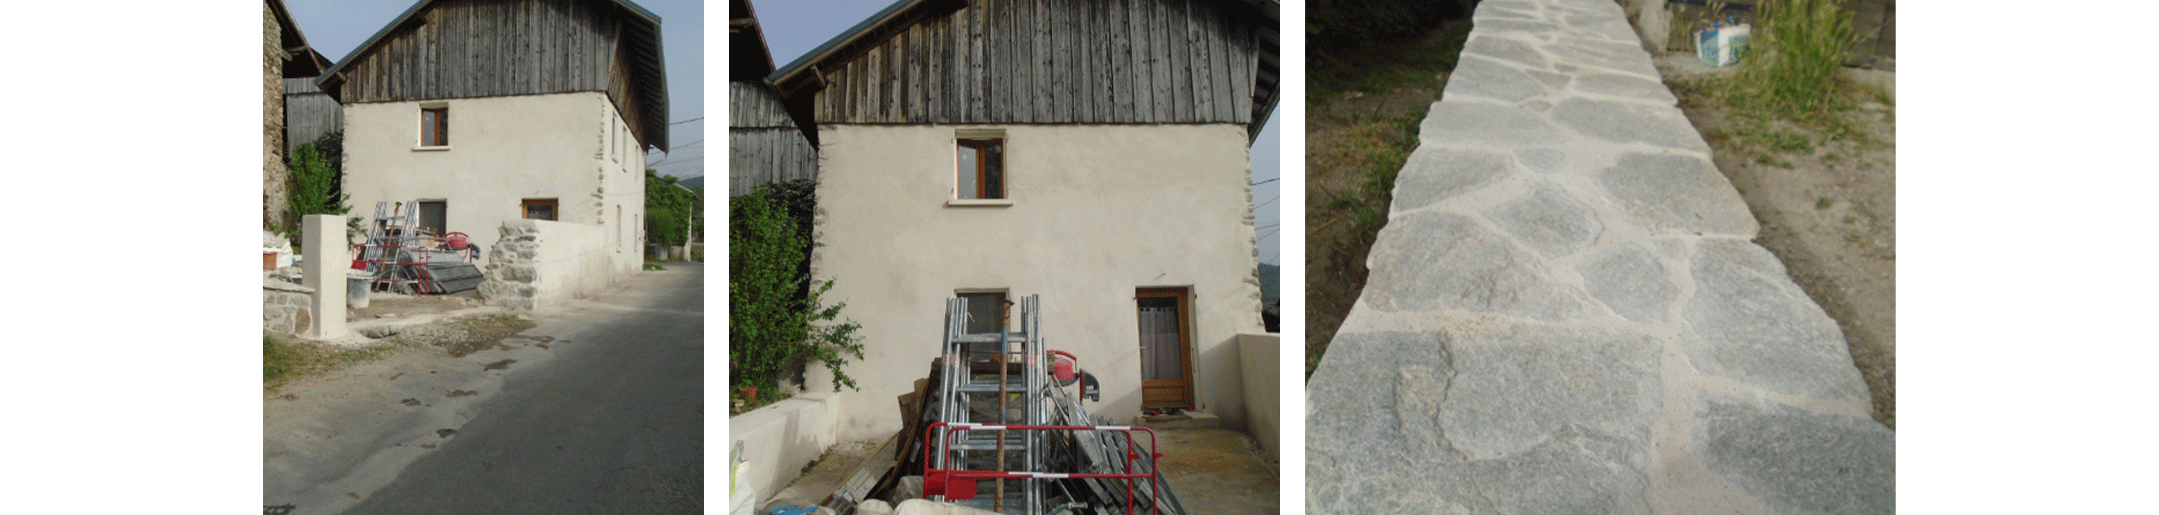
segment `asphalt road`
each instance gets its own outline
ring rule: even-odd
[[[669,268],[694,268],[682,282],[663,285],[657,294],[632,297],[637,305],[609,304],[595,310],[621,312],[598,317],[592,328],[577,335],[578,345],[561,345],[562,354],[546,366],[511,378],[471,421],[443,440],[440,450],[416,461],[346,514],[631,513],[693,513],[703,511],[703,267],[669,263]]]

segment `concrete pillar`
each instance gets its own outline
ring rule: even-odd
[[[311,322],[306,336],[313,339],[328,339],[346,335],[346,271],[351,264],[346,237],[346,217],[335,215],[305,215],[302,220],[303,270],[303,285],[313,289],[311,302],[308,307]]]

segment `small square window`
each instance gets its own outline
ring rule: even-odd
[[[957,142],[958,165],[956,194],[958,199],[1006,199],[1003,171],[1003,138],[959,138]]]
[[[524,199],[521,203],[522,218],[527,219],[557,221],[558,204],[557,199]]]
[[[433,108],[422,108],[421,113],[421,136],[420,145],[432,147],[437,146],[448,146],[447,131],[447,107],[437,107]]]

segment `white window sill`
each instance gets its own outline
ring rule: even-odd
[[[448,151],[453,148],[450,146],[419,146],[411,149],[416,152],[429,151]]]
[[[947,207],[1010,207],[1014,203],[1009,199],[951,199],[946,203]]]

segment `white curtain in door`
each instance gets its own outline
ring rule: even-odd
[[[1181,345],[1179,334],[1179,317],[1174,307],[1140,307],[1138,314],[1144,380],[1173,380],[1182,378]]]

